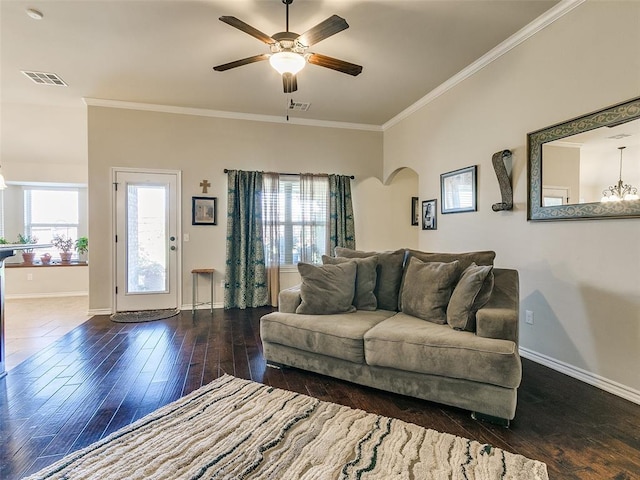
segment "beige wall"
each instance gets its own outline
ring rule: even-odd
[[[420,175],[420,197],[439,197],[439,174],[476,163],[479,167],[478,212],[438,216],[438,231],[420,233],[420,248],[430,250],[455,251],[493,249],[497,252],[496,265],[519,269],[520,274],[521,312],[520,339],[523,347],[538,357],[579,374],[586,373],[591,380],[599,378],[640,398],[640,281],[639,219],[537,223],[527,221],[526,138],[527,133],[640,95],[640,2],[587,2],[399,123],[386,130],[384,137],[384,175],[402,166],[410,166]],[[500,200],[500,191],[491,163],[491,154],[506,148],[513,150],[514,211],[493,213],[491,205]],[[533,310],[535,325],[524,324],[524,310]]]
[[[183,288],[183,304],[191,303],[191,268],[210,267],[217,269],[215,303],[223,302],[221,283],[225,266],[226,212],[226,168],[286,172],[322,172],[355,175],[357,183],[382,174],[382,132],[270,123],[101,107],[89,107],[89,204],[91,213],[89,228],[92,250],[90,280],[90,310],[111,309],[111,188],[110,167],[129,167],[182,170],[182,233],[190,235],[190,241],[182,244]],[[191,226],[191,196],[203,194],[199,184],[205,178],[212,184],[207,195],[218,197],[219,224],[215,226]],[[357,225],[358,235],[364,239],[383,229],[382,225]],[[366,193],[356,195],[355,202],[367,204]],[[203,285],[203,296],[207,287]]]
[[[62,183],[87,183],[87,133],[86,110],[79,100],[78,107],[68,107],[3,103],[0,118],[2,129],[2,142],[0,146],[0,152],[2,160],[2,172],[7,181]]]
[[[67,267],[29,267],[5,268],[5,293],[7,298],[46,297],[50,296],[87,295],[88,291],[89,269],[88,265]]]

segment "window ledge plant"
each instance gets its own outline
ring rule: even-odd
[[[70,263],[72,255],[72,249],[74,245],[73,239],[65,237],[64,235],[55,235],[52,239],[52,244],[61,251],[60,253],[61,263]]]

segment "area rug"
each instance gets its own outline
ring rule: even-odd
[[[259,479],[293,480],[306,479],[453,479],[486,480],[492,479],[547,480],[546,464],[484,444],[381,416],[225,375],[185,397],[158,410],[82,450],[75,452],[28,478],[33,479]]]
[[[148,310],[136,311],[118,312],[111,315],[110,319],[115,322],[122,323],[133,323],[154,321],[169,318],[177,315],[181,312],[176,309],[165,309],[161,310]]]

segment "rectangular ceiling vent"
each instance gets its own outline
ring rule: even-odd
[[[22,73],[32,80],[36,84],[49,85],[64,86],[68,86],[58,75],[54,73],[50,73],[29,71],[22,71]]]
[[[306,111],[310,108],[310,103],[308,102],[296,102],[292,100],[291,101],[289,105],[289,110],[300,111]]]
[[[611,139],[619,140],[631,136],[631,134],[622,133],[612,136],[606,138]]]

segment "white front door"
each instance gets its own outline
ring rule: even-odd
[[[139,172],[127,170],[114,170],[115,196],[115,296],[115,312],[177,308],[180,276],[179,245],[179,172]]]

